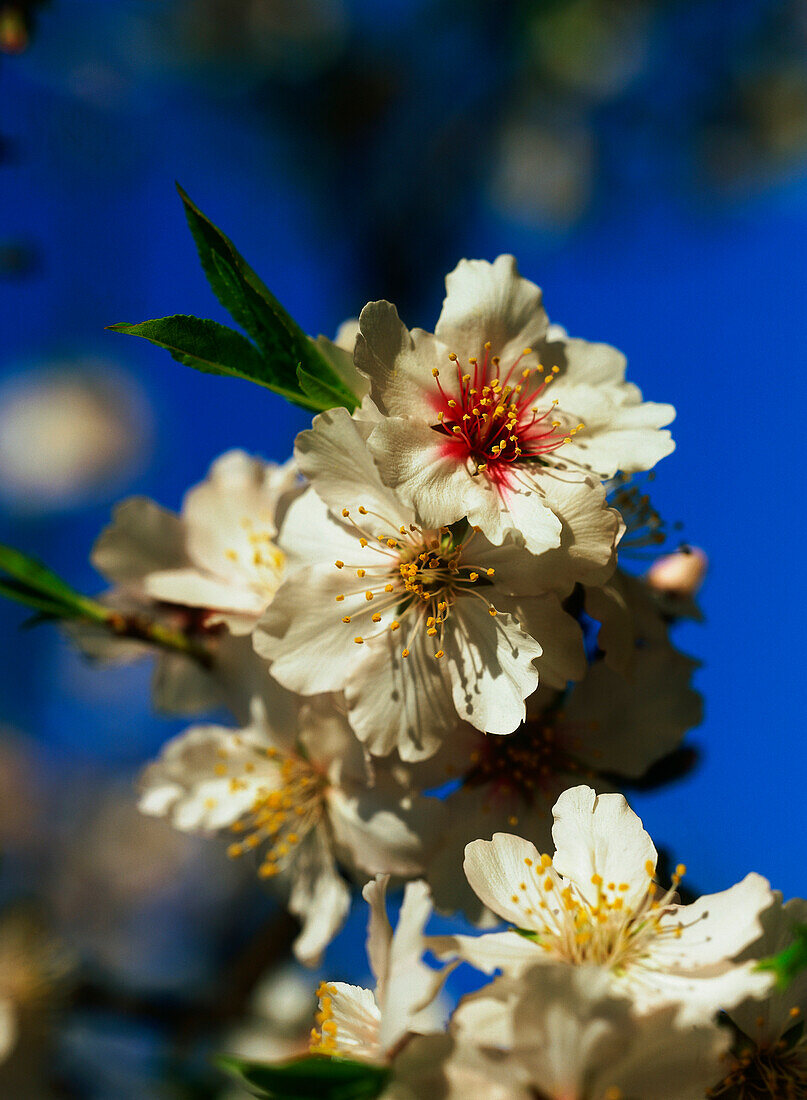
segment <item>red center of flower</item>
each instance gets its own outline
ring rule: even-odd
[[[443,382],[437,367],[431,371],[436,381],[435,405],[437,410],[436,430],[448,437],[447,447],[464,461],[473,461],[475,472],[484,471],[495,481],[504,477],[512,464],[541,456],[555,450],[583,428],[582,424],[571,426],[557,409],[557,401],[546,401],[545,393],[560,368],[545,369],[542,365],[522,366],[524,358],[533,354],[528,347],[505,369],[497,356],[491,356],[491,343],[486,342],[482,357],[470,357],[466,372],[454,352],[448,355],[454,366]]]

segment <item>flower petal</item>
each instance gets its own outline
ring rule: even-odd
[[[491,355],[500,356],[505,367],[520,355],[526,346],[538,346],[547,333],[548,321],[542,303],[542,293],[536,285],[520,276],[515,259],[510,255],[501,255],[492,263],[480,260],[462,260],[446,279],[447,294],[435,330],[438,339],[463,358],[482,355],[485,343],[491,342]]]
[[[541,856],[533,843],[510,833],[495,833],[491,841],[476,840],[467,845],[463,867],[469,884],[480,899],[490,910],[517,927],[526,930],[541,930],[544,924],[538,915],[545,904],[545,896],[540,875],[542,869]]]
[[[446,652],[455,706],[460,716],[477,728],[490,733],[510,733],[523,721],[526,711],[524,700],[537,686],[539,677],[533,661],[543,653],[542,647],[522,629],[517,621],[508,614],[491,615],[482,600],[473,600],[469,597],[456,603],[452,610],[446,644]]]
[[[599,796],[589,787],[581,785],[564,792],[555,804],[553,833],[556,849],[554,860],[555,870],[562,876],[573,881],[591,905],[597,905],[598,887],[591,879],[597,876],[606,883],[610,881],[628,884],[628,890],[623,892],[625,907],[634,907],[645,897],[656,866],[657,852],[640,820],[621,794],[604,794]]]

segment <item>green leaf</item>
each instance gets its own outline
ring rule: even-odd
[[[304,369],[302,365],[298,365],[296,372],[301,391],[314,402],[320,410],[343,406],[354,409],[356,403],[354,395],[344,386],[334,373],[332,381],[325,381],[311,374]]]
[[[13,581],[5,581],[0,578],[0,596],[34,609],[49,618],[71,618],[75,616],[70,607],[63,603],[48,600],[44,597],[39,595],[33,590]]]
[[[181,187],[177,186],[205,274],[219,301],[254,340],[266,361],[266,368],[274,380],[265,384],[288,397],[298,391],[298,369],[302,369],[312,388],[315,382],[321,385],[322,400],[329,399],[331,404],[317,404],[320,409],[343,404],[352,412],[359,403],[355,395],[346,387],[328,360],[294,320],[246,262],[229,239],[195,205]]]
[[[310,1055],[281,1063],[263,1064],[228,1056],[216,1058],[217,1065],[235,1077],[255,1095],[266,1100],[371,1100],[380,1095],[389,1078],[389,1070],[385,1067],[338,1057]]]
[[[795,940],[786,949],[774,956],[760,961],[755,969],[773,971],[776,976],[776,985],[781,990],[786,989],[797,975],[807,968],[807,925],[797,925],[793,928]]]
[[[10,546],[0,544],[0,595],[30,607],[48,616],[60,618],[73,618],[82,617],[102,622],[110,613],[99,604],[81,594],[41,562]]]
[[[256,348],[241,334],[217,322],[188,315],[174,315],[137,324],[116,324],[108,327],[113,331],[141,337],[166,350],[178,361],[206,373],[244,379],[264,386],[307,408],[319,410],[319,406],[308,400],[295,389],[289,391],[281,387]]]

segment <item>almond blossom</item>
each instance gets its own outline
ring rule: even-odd
[[[725,1100],[760,1100],[770,1097],[792,1100],[807,1095],[807,1036],[804,1029],[804,1019],[807,1012],[807,970],[795,975],[785,989],[774,989],[762,1000],[750,998],[728,1010],[729,1017],[740,1033],[735,1055],[721,1081],[707,1095]],[[807,926],[807,901],[796,897],[783,904],[781,892],[775,891],[773,904],[762,916],[763,934],[744,955],[744,959],[764,959],[780,953],[792,945],[796,928]]]
[[[377,875],[361,892],[371,908],[366,949],[377,986],[372,990],[339,982],[323,982],[318,989],[319,1007],[316,1027],[311,1034],[312,1052],[353,1057],[384,1063],[391,1058],[411,1034],[438,1031],[432,1006],[441,989],[450,968],[434,970],[421,960],[425,949],[424,927],[432,912],[429,890],[423,880],[406,884],[396,929],[393,933],[386,911],[386,891],[390,875]]]
[[[528,970],[519,981],[502,977],[460,1003],[450,1025],[455,1046],[444,1067],[449,1086],[443,1095],[449,1100],[460,1100],[468,1095],[469,1076],[475,1077],[474,1096],[530,1100],[699,1100],[719,1067],[728,1042],[728,1034],[713,1026],[686,1026],[672,1005],[637,1014],[628,998],[615,995],[607,972],[596,966],[567,967],[555,962]]]
[[[433,335],[420,329],[408,331],[388,301],[367,304],[360,316],[355,363],[370,379],[372,397],[385,417],[369,438],[384,480],[416,507],[427,524],[452,523],[465,516],[497,545],[509,531],[535,554],[560,544],[562,518],[590,493],[600,478],[650,468],[674,448],[668,431],[659,430],[675,417],[672,406],[643,402],[638,388],[625,381],[625,356],[611,347],[568,338],[563,330],[549,325],[539,288],[520,276],[513,256],[502,255],[493,263],[463,260],[446,279],[447,295]]]
[[[221,456],[213,464],[206,479],[186,494],[179,517],[144,498],[131,498],[116,506],[112,524],[101,534],[92,552],[92,562],[100,572],[131,595],[202,610],[208,626],[223,622],[233,634],[248,634],[283,580],[284,556],[275,544],[281,510],[294,490],[297,475],[292,464],[276,466],[234,450]]]
[[[337,860],[356,873],[374,873],[382,868],[407,876],[417,873],[423,860],[417,831],[411,826],[419,811],[427,818],[435,808],[410,797],[379,769],[368,776],[361,748],[333,701],[321,698],[302,705],[294,728],[279,728],[268,721],[262,704],[255,699],[251,725],[237,731],[213,725],[193,727],[166,744],[158,760],[146,768],[140,780],[142,813],[169,817],[176,828],[186,832],[230,833],[229,857],[234,858],[255,854],[261,879],[282,876],[289,892],[288,907],[304,924],[294,946],[298,959],[312,966],[344,920],[349,906],[350,889],[337,868]]]
[[[345,690],[350,722],[371,752],[384,755],[397,746],[404,760],[422,759],[436,752],[442,734],[456,725],[457,715],[488,733],[507,734],[516,728],[525,715],[524,699],[534,691],[540,679],[559,688],[585,671],[582,637],[577,623],[564,611],[560,600],[571,592],[580,571],[573,548],[600,542],[614,550],[609,511],[596,508],[565,529],[565,546],[536,558],[509,540],[497,547],[466,523],[431,528],[383,482],[365,441],[374,421],[351,417],[343,408],[316,417],[313,431],[302,433],[297,445],[297,462],[313,486],[290,506],[281,531],[281,544],[294,566],[254,632],[255,650],[271,661],[271,674],[282,686],[305,695]]]
[[[466,846],[465,872],[472,889],[489,909],[511,924],[512,931],[471,936],[446,937],[434,943],[441,953],[457,955],[488,973],[500,967],[507,974],[518,975],[537,962],[559,960],[575,966],[593,963],[608,968],[615,991],[628,993],[642,1010],[669,1002],[681,1005],[682,1019],[708,1019],[720,1008],[730,1008],[748,995],[760,995],[771,985],[769,976],[755,972],[752,964],[733,961],[761,933],[760,914],[773,902],[768,882],[753,872],[732,888],[683,906],[674,892],[686,869],[678,865],[670,889],[662,892],[656,882],[657,851],[622,794],[596,794],[591,787],[579,786],[562,793],[554,808],[555,857],[539,852],[533,843],[511,834],[495,833],[492,841],[477,840]]]

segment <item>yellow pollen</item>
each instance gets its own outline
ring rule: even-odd
[[[442,650],[438,650],[434,655],[435,658],[438,659],[442,658],[444,655],[444,651]]]
[[[374,597],[374,595],[372,591],[367,590],[365,593],[365,597],[366,601],[371,601]]]
[[[343,616],[342,618],[342,622],[348,624],[349,624],[351,620],[351,616]]]
[[[496,608],[491,605],[488,609],[489,613],[492,617],[494,617],[498,614]]]
[[[362,548],[366,548],[368,544],[367,538],[363,537],[362,536],[359,540],[360,545]]]
[[[475,582],[478,578],[479,574],[476,572],[472,572],[469,577],[470,581]]]
[[[336,560],[338,561],[335,561],[335,566],[341,570],[344,566],[344,562],[340,560]]]
[[[356,572],[357,572],[357,577],[362,578],[366,575],[366,570],[362,568],[358,568]]]
[[[349,517],[350,513],[348,509],[343,507],[342,512],[342,516],[345,518]]]
[[[359,506],[358,510],[361,515],[365,515],[367,514],[367,510],[364,506]]]
[[[372,622],[377,623],[381,621],[381,615],[377,613],[375,613],[372,617]]]
[[[345,595],[343,594],[338,594],[335,598],[337,602],[341,602],[345,600]]]
[[[389,627],[390,631],[394,631],[399,629],[401,624],[397,621],[393,621],[390,625]]]
[[[362,636],[358,636],[354,638],[354,643],[357,644],[363,644],[364,640]]]
[[[493,576],[495,572],[494,568],[488,568],[486,571],[486,575],[489,576]]]
[[[408,648],[403,649],[401,655],[403,658],[407,658],[410,656],[410,652]]]
[[[432,368],[432,374],[435,378],[439,377],[439,370],[436,368]]]

